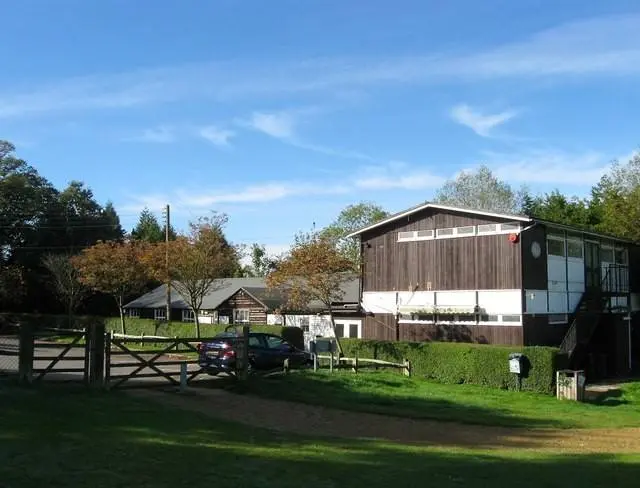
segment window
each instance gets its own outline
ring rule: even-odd
[[[234,313],[233,317],[234,323],[249,323],[250,321],[250,309],[234,309]]]
[[[254,335],[250,335],[248,343],[249,347],[258,348],[264,347],[259,337]]]
[[[437,321],[440,322],[454,322],[456,317],[454,314],[438,314],[437,317]]]
[[[614,263],[614,251],[612,248],[602,247],[600,252],[600,256],[601,262],[606,263]]]
[[[140,310],[136,308],[132,308],[128,309],[128,316],[131,318],[139,318],[140,316]]]
[[[301,329],[305,332],[309,332],[310,328],[310,321],[309,317],[300,317],[299,321],[299,325]]]
[[[627,257],[626,250],[624,249],[616,249],[615,252],[615,264],[619,264],[623,265],[627,264]]]
[[[454,228],[445,228],[441,229],[437,229],[436,232],[436,237],[441,238],[450,237],[454,235]]]
[[[568,322],[568,315],[566,314],[550,314],[548,317],[549,324],[563,324]]]
[[[157,308],[155,309],[154,310],[154,319],[157,320],[167,320],[166,312],[166,308]]]
[[[520,315],[502,315],[502,322],[507,323],[520,323],[521,321]]]
[[[358,338],[358,331],[359,327],[358,324],[352,323],[353,324],[349,324],[349,333],[348,337],[351,338]]]
[[[335,326],[335,336],[339,338],[344,337],[344,327],[345,327],[343,323],[336,323]]]
[[[461,322],[475,322],[476,320],[476,315],[474,314],[461,314],[456,317],[456,321]]]
[[[517,224],[509,223],[504,223],[502,224],[501,225],[501,231],[506,232],[512,232],[517,231],[520,229],[520,225],[516,223]]]
[[[286,340],[285,342],[282,338],[275,336],[271,336],[267,335],[269,336],[265,336],[266,344],[267,344],[267,348],[272,349],[281,348],[287,345]]]
[[[420,240],[432,239],[434,235],[434,231],[432,230],[419,230],[421,231],[417,231],[417,239]]]
[[[186,309],[182,310],[182,321],[185,322],[194,322],[195,320],[193,311],[190,309]]]
[[[565,248],[564,241],[559,240],[555,239],[548,239],[547,244],[548,254],[550,255],[564,257],[565,255]]]
[[[404,231],[402,232],[398,232],[398,241],[410,241],[414,240],[414,235],[415,235],[414,231]]]
[[[456,228],[456,234],[459,236],[471,236],[475,234],[475,226],[467,226],[463,227],[460,227]]]
[[[571,258],[576,258],[583,259],[583,247],[582,242],[569,240],[567,242],[567,256]]]
[[[480,321],[483,322],[498,322],[498,315],[494,315],[482,314],[480,317]]]
[[[477,230],[479,235],[480,234],[493,233],[497,231],[497,225],[495,224],[484,224],[482,225],[478,225]]]

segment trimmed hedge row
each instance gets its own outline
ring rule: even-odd
[[[511,352],[522,352],[528,360],[529,368],[528,375],[522,380],[522,389],[547,394],[554,393],[555,371],[566,367],[566,356],[556,348],[546,347],[517,347],[482,345],[462,343],[422,342],[417,343],[377,341],[354,339],[342,339],[341,343],[346,357],[353,357],[356,353],[359,357],[378,359],[400,363],[405,358],[411,361],[414,374],[443,383],[454,384],[468,383],[504,389],[515,389],[517,385],[514,375],[509,373],[508,357]]]

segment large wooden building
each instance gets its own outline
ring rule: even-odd
[[[426,203],[394,215],[350,235],[360,238],[362,263],[361,284],[361,304],[366,314],[363,326],[363,338],[419,341],[430,340],[461,341],[519,346],[524,345],[547,345],[562,346],[577,367],[587,359],[607,358],[608,371],[623,371],[630,366],[634,341],[633,312],[640,310],[640,284],[638,280],[639,248],[631,242],[525,216],[502,214]]]

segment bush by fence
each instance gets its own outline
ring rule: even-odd
[[[554,393],[555,370],[565,368],[566,358],[557,348],[543,347],[517,347],[482,345],[462,343],[449,343],[427,342],[417,343],[376,341],[353,339],[345,339],[341,341],[346,357],[357,356],[399,362],[406,358],[411,361],[413,374],[444,383],[454,384],[467,383],[505,389],[516,389],[516,382],[513,374],[509,373],[508,362],[509,353],[522,352],[529,361],[528,376],[522,380],[522,389],[543,393]]]

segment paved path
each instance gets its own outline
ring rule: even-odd
[[[329,408],[235,394],[218,389],[197,388],[189,390],[188,395],[159,390],[132,390],[131,394],[216,418],[238,422],[262,428],[306,435],[352,438],[382,439],[401,443],[486,449],[500,449],[511,448],[583,453],[640,452],[640,428],[598,430],[523,429],[468,425],[446,422],[397,418],[374,414],[350,412]]]

